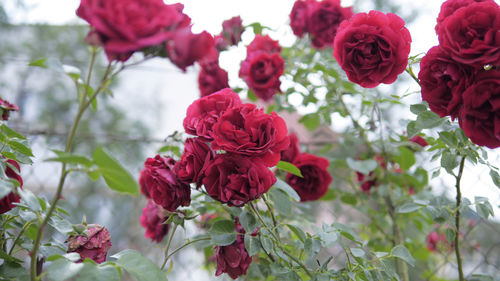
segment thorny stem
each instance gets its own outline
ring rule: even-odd
[[[161,267],[161,270],[163,270],[170,256],[168,253],[169,249],[170,248],[173,237],[177,229],[178,225],[176,224],[173,229],[170,236],[166,246],[165,253],[165,257]]]
[[[455,241],[455,251],[457,262],[458,271],[459,277],[459,281],[465,281],[463,270],[461,253],[460,252],[459,238],[460,228],[460,213],[461,203],[462,197],[460,188],[460,184],[463,173],[466,156],[462,156],[459,169],[459,173],[456,177],[456,189],[457,193],[456,198],[456,205],[455,222],[456,226]]]

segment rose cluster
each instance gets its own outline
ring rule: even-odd
[[[442,4],[440,12],[435,29],[439,40],[439,45],[432,47],[422,59],[420,65],[420,71],[418,76],[421,86],[422,99],[428,103],[431,110],[442,117],[449,116],[453,119],[458,119],[460,125],[464,132],[474,143],[491,148],[496,148],[500,146],[500,39],[500,6],[492,0],[448,0]]]
[[[286,177],[286,181],[297,193],[300,197],[302,202],[307,201],[312,201],[317,200],[326,194],[329,186],[332,181],[332,177],[328,171],[329,161],[325,158],[306,153],[301,153],[300,150],[299,141],[296,135],[292,133],[289,136],[290,144],[288,148],[281,152],[282,160],[292,163],[300,170],[303,177],[301,177],[288,173]]]
[[[177,66],[185,71],[187,67],[206,56],[216,46],[213,37],[206,31],[199,34],[194,34],[191,29],[191,18],[183,13],[183,5],[179,3],[173,4],[166,4],[161,0],[81,0],[80,5],[75,13],[90,24],[91,30],[87,36],[86,40],[89,44],[103,47],[109,61],[127,61],[134,52],[142,51],[146,54],[153,53],[160,56],[166,56]]]
[[[280,87],[281,83],[279,79],[284,72],[284,59],[280,56],[281,47],[277,41],[271,39],[268,35],[264,36],[257,34],[254,39],[247,47],[247,55],[245,60],[241,63],[239,75],[246,83],[250,89],[254,92],[257,97],[267,101],[271,99],[276,92],[281,92]]]
[[[325,0],[321,1],[311,0],[298,0],[295,3],[289,16],[290,18],[290,24],[295,35],[302,38],[307,32],[310,36],[313,47],[320,49],[327,47],[332,47],[338,29],[341,22],[353,16],[352,7],[341,7],[340,0]]]

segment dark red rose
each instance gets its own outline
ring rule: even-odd
[[[223,203],[227,203],[230,206],[242,206],[246,203],[254,200],[258,198],[270,188],[276,181],[274,174],[264,165],[260,161],[235,154],[229,153],[216,155],[215,160],[210,163],[205,171],[205,176],[203,179],[203,184],[208,194],[214,199]]]
[[[2,120],[7,121],[9,118],[10,112],[13,111],[19,111],[19,110],[18,106],[0,98],[0,112]]]
[[[289,16],[290,20],[290,25],[292,29],[294,34],[299,37],[303,37],[304,34],[308,32],[308,10],[310,6],[314,4],[314,0],[297,0],[294,4],[291,12]]]
[[[311,2],[308,8],[308,31],[312,38],[312,45],[316,48],[320,49],[329,46],[333,46],[334,40],[341,22],[352,17],[353,14],[352,7],[345,8],[340,6],[340,0],[325,0],[317,2]]]
[[[453,248],[453,244],[448,241],[445,234],[437,232],[438,231],[433,231],[428,235],[426,239],[428,251],[429,250],[432,252],[442,252],[442,253],[451,251]]]
[[[214,153],[208,145],[203,141],[198,138],[188,138],[185,143],[184,152],[182,156],[180,161],[175,164],[176,172],[178,179],[188,184],[191,183],[197,183],[198,188],[201,184],[204,171],[209,163],[214,159]]]
[[[375,178],[374,177],[374,173],[373,171],[369,172],[368,176],[367,176],[364,174],[356,171],[357,180],[361,183],[361,186],[360,187],[363,192],[368,193],[370,192],[371,188],[377,185],[377,182]]]
[[[245,104],[228,110],[222,115],[214,126],[214,141],[211,146],[215,150],[222,150],[262,160],[264,165],[270,167],[274,166],[279,162],[281,151],[286,149],[289,144],[289,140],[287,136],[287,129],[285,121],[274,112],[270,114],[264,113],[263,109],[257,109],[255,105],[251,104]]]
[[[80,254],[81,258],[80,263],[86,258],[91,259],[97,263],[101,263],[105,261],[107,253],[111,246],[111,239],[109,231],[105,227],[98,225],[92,224],[87,226],[87,228],[85,231],[86,235],[82,235],[70,236],[67,240],[69,243],[67,253],[75,252]]]
[[[480,2],[494,2],[494,0],[447,0],[441,5],[440,12],[437,18],[437,23],[435,27],[436,33],[438,35],[440,26],[445,19],[454,13],[454,12],[460,8],[467,6],[473,3]]]
[[[244,238],[245,231],[241,225],[236,221],[235,226],[236,232],[238,233],[236,241],[230,245],[226,246],[215,246],[215,255],[217,264],[216,275],[217,277],[223,273],[227,273],[232,279],[235,279],[242,275],[245,275],[249,266],[252,261],[252,259],[249,255],[245,247]]]
[[[407,66],[408,56],[410,49],[411,38],[409,32],[404,26],[405,22],[398,16],[391,13],[386,14],[376,11],[370,11],[368,14],[364,13],[358,13],[353,16],[347,21],[342,22],[335,37],[333,54],[339,64],[346,73],[350,81],[358,84],[366,88],[372,88],[382,83],[389,84],[394,82],[399,74],[403,72]]]
[[[220,35],[224,37],[228,43],[228,45],[237,45],[241,40],[241,36],[244,30],[244,28],[242,25],[242,20],[240,16],[237,16],[227,20],[225,20],[222,24],[223,29]]]
[[[121,61],[125,61],[135,52],[149,46],[153,46],[164,42],[168,36],[168,31],[187,26],[190,24],[190,19],[182,11],[182,4],[167,5],[161,0],[82,0],[77,10],[76,14],[88,22],[92,29],[89,37],[92,42],[98,44],[102,44],[109,61],[117,60]]]
[[[278,41],[274,40],[272,40],[268,35],[262,36],[264,35],[257,34],[253,40],[247,47],[247,55],[253,52],[279,53],[280,53],[282,48],[281,47]]]
[[[146,207],[142,209],[142,214],[140,217],[140,222],[142,226],[146,229],[144,236],[150,239],[155,242],[160,243],[167,234],[169,229],[169,225],[164,223],[167,217],[163,213],[163,209],[159,206],[155,204],[152,200],[148,200]]]
[[[461,127],[472,142],[482,146],[486,146],[490,148],[495,148],[500,147],[500,70],[492,70],[488,71],[484,71],[478,74],[471,85],[467,88],[463,94],[463,107],[460,114],[459,121]]]
[[[246,60],[241,63],[239,75],[247,84],[249,88],[253,90],[256,96],[266,101],[272,98],[276,92],[281,92],[280,87],[281,83],[279,79],[284,72],[284,60],[279,53],[252,52],[248,54]]]
[[[2,198],[0,200],[0,214],[1,214],[5,213],[17,206],[12,203],[18,203],[20,200],[20,196],[16,193],[12,191]],[[21,189],[23,185],[23,181],[20,175],[20,166],[15,160],[9,159],[5,162],[8,163],[15,167],[18,170],[16,171],[7,165],[6,166],[5,173],[8,178],[16,180],[19,182],[19,186]]]
[[[437,45],[429,50],[427,54],[422,59],[420,63],[420,70],[418,77],[420,81],[421,87],[422,100],[426,101],[429,105],[430,109],[441,117],[449,115],[453,118],[457,118],[462,101],[462,93],[468,86],[475,72],[472,68],[456,62],[450,57],[448,53]]]
[[[500,65],[500,6],[493,1],[473,3],[457,10],[443,21],[440,26],[438,32],[438,37],[441,48],[450,54],[455,61],[472,66],[477,68],[481,68],[485,65]]]
[[[166,47],[169,59],[185,72],[187,67],[202,59],[209,54],[212,49],[215,45],[214,39],[208,32],[204,31],[199,34],[193,34],[190,27],[185,27],[187,28],[180,29],[174,32],[170,40],[166,42]]]
[[[190,187],[178,179],[175,173],[175,160],[171,158],[158,155],[153,158],[147,158],[144,164],[144,168],[141,172],[139,180],[141,191],[148,199],[152,199],[157,205],[159,205],[168,211],[173,212],[180,206],[188,206],[190,203]]]
[[[299,141],[297,137],[294,133],[292,133],[288,136],[289,140],[289,145],[287,149],[282,151],[281,152],[281,159],[282,161],[293,162],[298,155],[300,154],[300,150]]]
[[[297,192],[301,199],[301,202],[317,200],[327,193],[329,184],[332,182],[332,178],[327,169],[329,165],[329,161],[325,158],[306,153],[302,153],[296,157],[293,163],[301,172],[304,178],[301,178],[292,174],[288,173],[285,181]]]
[[[422,147],[425,147],[429,145],[427,141],[422,137],[420,135],[416,135],[410,139],[409,140],[409,141],[417,144]]]
[[[229,88],[228,79],[228,73],[217,64],[216,66],[208,67],[202,66],[201,70],[198,77],[198,83],[200,91],[201,97],[207,96],[213,93],[225,88]]]
[[[203,97],[195,101],[188,107],[185,119],[184,118],[183,125],[186,133],[198,136],[204,140],[209,141],[213,141],[213,127],[221,115],[228,109],[241,105],[241,101],[238,95],[230,89],[223,89],[208,96]]]

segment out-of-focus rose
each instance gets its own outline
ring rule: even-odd
[[[476,2],[492,2],[495,0],[447,0],[441,5],[440,12],[437,18],[437,23],[435,27],[436,32],[438,35],[440,26],[445,19],[449,16],[453,14],[454,12],[460,8],[464,7]]]
[[[20,200],[20,196],[13,191],[7,194],[7,195],[0,199],[0,214],[6,213],[16,206],[12,203],[18,203]],[[16,171],[7,165],[6,164],[5,174],[6,174],[8,178],[16,180],[20,183],[19,187],[22,188],[23,184],[23,181],[20,175],[20,166],[15,160],[9,159],[5,162],[10,164],[18,170]]]
[[[139,180],[141,191],[148,199],[152,199],[154,202],[170,212],[174,212],[179,206],[188,206],[190,203],[190,195],[191,191],[189,186],[178,179],[175,173],[175,167],[176,161],[172,158],[156,155],[155,158],[147,158],[144,164],[144,168],[141,172]]]
[[[214,141],[211,146],[215,151],[219,149],[249,157],[262,160],[263,164],[269,167],[275,166],[280,160],[281,151],[286,149],[289,144],[289,140],[287,136],[286,122],[274,112],[270,114],[264,113],[263,109],[257,109],[255,105],[251,104],[244,104],[228,110],[222,115],[214,126]]]
[[[92,29],[88,37],[93,43],[102,44],[109,61],[117,60],[121,61],[125,61],[135,52],[147,47],[156,45],[165,41],[169,37],[169,32],[178,28],[189,26],[191,20],[186,15],[182,13],[183,6],[180,4],[166,5],[162,0],[82,0],[76,12],[77,15],[88,22]]]
[[[284,60],[279,53],[253,52],[248,54],[246,59],[241,63],[239,75],[246,83],[251,90],[253,90],[256,96],[266,101],[270,100],[276,92],[281,92],[280,86],[281,82],[279,79],[284,72]]]
[[[229,87],[228,80],[228,72],[223,69],[217,64],[216,66],[208,67],[202,66],[201,70],[198,77],[198,83],[201,97],[207,96],[218,91]]]
[[[433,231],[428,235],[426,239],[427,245],[428,250],[432,252],[442,252],[440,253],[450,252],[453,248],[453,244],[448,241],[445,234],[437,232],[438,231]]]
[[[80,263],[86,258],[91,259],[97,263],[101,263],[105,261],[107,253],[111,246],[111,239],[109,231],[105,227],[98,225],[92,224],[87,226],[85,233],[87,235],[80,235],[70,236],[67,240],[69,243],[67,251],[68,253],[73,252],[79,253],[81,258]]]
[[[476,76],[471,85],[467,88],[463,94],[463,107],[460,114],[459,123],[467,136],[475,143],[482,146],[486,146],[490,148],[495,148],[500,147],[500,70],[483,71]]]
[[[221,202],[226,203],[230,206],[242,206],[247,203],[258,198],[270,188],[276,181],[274,174],[264,165],[260,161],[235,154],[229,153],[217,155],[209,165],[205,171],[205,176],[203,179],[203,184],[207,192],[212,198]]]
[[[282,151],[281,152],[281,159],[282,161],[286,161],[292,163],[295,159],[300,153],[300,150],[299,141],[297,137],[294,133],[292,133],[288,136],[289,140],[289,145],[287,149]]]
[[[242,275],[245,275],[249,266],[252,261],[252,259],[249,255],[245,247],[244,237],[245,231],[243,227],[236,220],[235,225],[236,232],[238,233],[236,241],[232,244],[227,246],[215,246],[215,256],[217,264],[216,275],[217,277],[223,273],[227,273],[232,279],[235,279]]]
[[[481,68],[485,65],[500,65],[500,25],[500,6],[493,1],[477,2],[468,5],[457,10],[445,19],[440,25],[438,31],[438,37],[441,48],[450,54],[451,58],[460,63],[469,65],[477,68]]]
[[[427,141],[422,137],[420,135],[416,135],[410,139],[409,140],[409,141],[417,144],[422,147],[425,147],[429,145]]]
[[[290,20],[290,25],[292,29],[294,34],[299,37],[303,37],[304,34],[308,32],[308,10],[310,6],[315,2],[311,0],[303,1],[305,0],[297,0],[294,4],[291,12],[289,16]]]
[[[457,118],[462,101],[462,93],[468,86],[476,71],[472,68],[456,62],[450,57],[448,53],[438,46],[431,48],[428,52],[422,59],[420,63],[420,70],[418,77],[420,81],[421,87],[422,100],[428,102],[430,109],[441,117],[449,115],[453,118]]]
[[[282,48],[279,44],[280,43],[276,40],[271,39],[268,35],[263,36],[263,35],[257,34],[253,40],[247,47],[247,55],[254,52],[278,53],[280,53]]]
[[[367,14],[363,13],[356,14],[349,19],[341,23],[335,38],[333,54],[339,64],[346,73],[350,81],[358,84],[366,88],[372,88],[382,83],[389,84],[394,82],[399,74],[403,72],[407,65],[411,42],[411,37],[409,32],[404,26],[405,22],[397,15],[390,13],[386,14],[376,11],[371,11]]]
[[[1,98],[0,99],[0,112],[2,120],[7,121],[9,118],[11,110],[12,111],[19,111],[19,110],[18,106],[7,101]]]
[[[286,182],[297,192],[300,197],[302,202],[307,201],[312,201],[317,200],[327,193],[328,187],[332,181],[332,178],[328,171],[329,161],[325,158],[306,153],[302,153],[296,157],[293,163],[301,171],[303,178],[287,173]]]
[[[368,193],[370,192],[371,188],[377,185],[377,182],[375,178],[374,177],[374,173],[373,171],[369,172],[368,176],[356,171],[357,180],[361,183],[361,186],[360,187],[363,192]]]
[[[198,187],[201,186],[204,171],[209,163],[214,159],[214,153],[208,145],[203,141],[198,138],[188,138],[185,143],[184,152],[179,162],[177,162],[175,168],[177,177],[182,181],[188,184],[191,183],[196,183]]]
[[[140,217],[140,222],[142,226],[146,229],[144,236],[150,239],[155,242],[160,243],[167,234],[169,229],[169,225],[164,223],[166,218],[162,208],[154,203],[152,200],[148,200],[146,207],[142,209],[142,214]]]
[[[222,29],[221,35],[225,38],[229,45],[237,45],[241,40],[241,36],[244,30],[244,28],[242,24],[242,20],[240,16],[235,16],[230,19],[226,20],[222,23],[223,31]]]
[[[325,0],[319,1],[310,2],[308,6],[308,31],[312,38],[312,45],[316,48],[320,49],[329,46],[333,46],[334,40],[341,22],[350,18],[353,14],[352,7],[341,7],[340,0]]]
[[[199,34],[193,34],[190,27],[188,27],[175,31],[170,39],[166,44],[166,48],[169,58],[173,63],[185,72],[187,67],[202,59],[210,53],[215,43],[213,37],[208,32],[204,31]]]
[[[183,125],[186,133],[198,136],[206,141],[212,141],[214,133],[213,130],[214,125],[222,114],[227,110],[237,106],[241,105],[241,101],[238,95],[230,89],[224,89],[207,96],[203,97],[195,101],[188,107],[185,119],[184,118]]]

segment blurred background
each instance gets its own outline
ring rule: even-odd
[[[86,70],[90,59],[90,53],[83,40],[88,30],[86,23],[76,17],[75,11],[79,4],[79,0],[1,0],[0,5],[0,96],[20,106],[20,111],[13,114],[9,125],[29,138],[35,157],[34,165],[21,167],[25,188],[51,199],[59,174],[59,164],[42,161],[53,156],[51,149],[62,149],[67,133],[76,111],[74,83],[67,76],[53,70],[28,67],[29,61],[44,58]],[[105,95],[99,101],[98,110],[87,114],[79,130],[74,147],[78,153],[88,154],[98,145],[103,145],[137,177],[146,158],[154,156],[156,152],[175,131],[182,131],[182,123],[187,106],[199,96],[197,77],[199,70],[197,65],[189,67],[185,74],[165,59],[156,59],[124,71],[112,85],[113,96]],[[84,176],[72,175],[65,187],[63,205],[73,216],[71,222],[78,223],[85,215],[88,222],[105,225],[111,232],[113,247],[110,254],[126,248],[138,249],[159,263],[163,256],[161,245],[153,244],[143,236],[143,230],[139,223],[139,217],[146,202],[141,196],[131,197],[109,191],[101,181],[93,182]],[[187,0],[183,1],[165,1],[169,3],[180,2],[185,5],[184,12],[192,18],[193,29],[198,32],[205,30],[213,34],[219,34],[223,20],[240,15],[244,25],[259,22],[271,28],[270,35],[284,46],[291,46],[296,40],[290,29],[288,16],[293,6],[294,0],[265,1],[221,0]],[[352,0],[342,2],[344,6],[353,6],[356,13],[373,9],[399,14],[406,22],[413,39],[411,55],[423,53],[438,43],[433,29],[442,0]],[[500,276],[500,229],[498,218],[488,221],[478,219],[469,213],[472,222],[464,240],[468,245],[466,273],[487,273]],[[213,272],[204,269],[204,256],[191,247],[174,256],[175,267],[169,276],[169,280],[223,280],[228,277],[215,278]],[[473,201],[474,196],[488,197],[498,215],[500,202],[500,192],[489,179],[488,171],[467,166],[468,171],[464,177],[464,195]],[[315,132],[308,132],[295,123],[295,131],[302,132],[303,145],[313,150],[328,142],[336,142],[351,123],[339,115],[332,115],[332,127],[319,129]],[[229,83],[233,88],[246,86],[238,76],[239,65],[246,53],[244,46],[253,39],[253,32],[244,32],[243,42],[221,55],[220,65],[229,72]],[[342,206],[336,200],[311,209],[320,222],[348,221],[363,224],[368,219],[359,216],[355,209]],[[452,252],[439,254],[430,279],[453,276],[455,270]],[[444,201],[454,197],[453,178],[444,176],[431,182],[435,196]],[[403,74],[395,85],[378,87],[383,91],[410,92],[419,88]],[[185,237],[191,236],[199,231],[196,225],[188,224],[185,231],[179,231],[173,241],[180,245]],[[397,127],[399,118],[408,118],[407,109],[386,114]],[[106,58],[102,54],[98,63],[96,78],[104,69]],[[417,94],[405,99],[406,104],[421,102]],[[490,151],[490,162],[500,163],[498,153]],[[299,107],[299,115],[314,111],[315,107]],[[423,246],[429,233],[421,232]],[[429,254],[426,248],[422,248],[423,261]],[[431,165],[430,157],[417,160]],[[339,155],[339,151],[328,151],[332,155]],[[293,123],[294,116],[285,118]],[[423,270],[417,266],[414,271]]]

